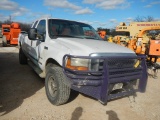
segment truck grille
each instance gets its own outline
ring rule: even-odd
[[[135,63],[135,60],[133,59],[110,59],[109,58],[108,63],[109,68],[113,69],[114,68],[118,69],[127,68],[133,67]]]
[[[107,61],[107,65],[109,69],[118,69],[129,68],[133,68],[135,63],[136,63],[136,59],[108,59]],[[92,60],[91,63],[91,70],[103,71],[101,70],[103,70],[104,60],[105,59],[101,59],[99,60]]]
[[[132,75],[136,75],[141,74],[141,70],[142,70],[140,65],[139,65],[135,67],[133,66],[135,65],[137,60],[135,59],[124,59],[120,58],[122,59],[112,58],[111,60],[111,58],[106,60],[105,59],[91,60],[91,70],[96,71],[103,72],[104,68],[104,62],[106,62],[106,67],[108,68],[108,72],[109,78],[113,78],[124,77]],[[101,74],[91,74],[94,75],[103,75]]]
[[[135,67],[134,65],[135,65],[137,60],[135,59],[117,59],[111,58],[113,59],[109,59],[105,62],[107,62],[106,65],[108,66],[106,66],[108,69],[108,74],[110,79],[114,78],[123,77],[132,76],[130,75],[134,76],[132,75],[137,75],[141,74],[141,72],[142,70],[140,65],[139,65]],[[100,60],[99,62],[99,66],[98,70],[101,71],[103,71],[104,67],[103,68],[104,64],[104,60]]]

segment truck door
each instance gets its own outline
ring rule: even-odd
[[[29,39],[27,34],[22,34],[24,35],[20,35],[19,38],[23,44],[22,43],[23,49],[27,54],[29,54],[30,57],[31,55],[31,48],[32,40]],[[35,28],[36,24],[37,26],[38,21],[37,21],[33,23],[31,27],[31,28]]]
[[[31,44],[31,48],[30,53],[32,61],[37,65],[41,64],[41,62],[40,62],[42,58],[41,55],[42,51],[43,53],[44,46],[44,42],[43,42],[40,40],[32,40]],[[41,34],[44,38],[45,41],[46,29],[46,20],[40,20],[37,26],[37,34],[41,36]]]

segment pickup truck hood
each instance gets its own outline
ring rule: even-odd
[[[97,40],[89,39],[70,38],[57,38],[56,41],[60,44],[66,47],[70,50],[70,53],[68,54],[75,55],[87,56],[90,55],[92,53],[117,53],[115,54],[122,53],[120,54],[124,53],[128,53],[132,55],[135,55],[135,53],[129,49],[120,45],[118,45],[114,43],[110,43],[106,41]]]

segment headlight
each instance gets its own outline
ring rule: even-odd
[[[66,66],[65,64],[66,68],[72,69],[70,70],[79,70],[86,71],[84,70],[99,71],[100,69],[100,72],[103,68],[103,64],[104,60],[97,59],[95,58],[89,59],[75,58],[70,58],[70,57],[66,59]]]
[[[66,61],[66,67],[73,70],[88,70],[89,60],[88,59],[76,58],[68,58]]]
[[[88,67],[88,59],[84,59],[76,58],[71,58],[71,66],[81,66]]]

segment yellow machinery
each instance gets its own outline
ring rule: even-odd
[[[109,42],[113,42],[113,37],[111,36],[109,36],[107,40]]]
[[[131,38],[134,38],[132,39],[136,38],[140,31],[144,29],[148,29],[154,27],[160,27],[160,22],[131,22],[127,27],[125,23],[119,23],[121,24],[117,26],[116,29],[117,33],[118,31],[121,32],[129,32]],[[144,38],[147,38],[147,35],[145,34],[144,33],[142,37]],[[148,39],[144,39],[147,44],[148,41],[147,40],[149,40],[149,37]]]
[[[99,36],[104,40],[105,40],[106,36],[106,31],[102,30],[98,31]]]
[[[130,34],[130,38],[127,42],[126,40],[126,47],[130,48],[132,50],[136,52],[134,53],[141,54],[146,54],[148,56],[148,60],[147,60],[149,64],[147,65],[150,67],[155,71],[160,68],[160,67],[157,63],[156,65],[157,60],[160,55],[160,35],[155,36],[155,39],[153,40],[151,40],[151,37],[146,34],[148,32],[146,31],[155,30],[160,30],[160,22],[131,22],[127,27],[125,23],[120,23],[120,25],[116,27],[116,31],[127,32],[131,33]],[[120,41],[120,43],[122,43],[121,40],[120,38],[117,38],[116,41]],[[153,76],[156,77],[155,73]],[[151,59],[154,58],[154,61]],[[160,60],[160,59],[158,60],[159,62]],[[122,45],[124,44],[120,44]]]
[[[160,22],[131,22],[127,27],[125,23],[120,23],[120,25],[116,27],[116,31],[119,32],[129,32],[130,36],[127,37],[131,37],[129,38],[131,39],[127,40],[128,39],[125,35],[124,37],[126,38],[126,47],[127,47],[133,50],[138,54],[145,54],[146,50],[146,46],[149,42],[150,40],[150,36],[147,36],[146,31],[153,30],[160,30]],[[116,36],[114,41],[119,41],[117,42],[119,43],[118,44],[125,40],[123,37],[123,40],[121,36],[120,38],[117,37]],[[156,39],[160,38],[159,35],[154,37],[158,38]],[[116,42],[114,42],[116,43],[118,43]]]

